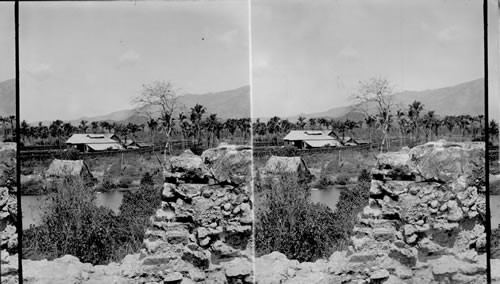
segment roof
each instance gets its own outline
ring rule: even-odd
[[[91,175],[88,167],[83,160],[64,160],[54,159],[50,165],[46,173],[49,176],[58,176],[58,177],[70,175],[73,176],[79,176],[85,173],[87,173]]]
[[[122,143],[127,146],[134,144],[137,144],[137,142],[131,139],[124,139],[126,140],[122,140]]]
[[[115,134],[111,133],[106,133],[104,134],[74,134],[65,142],[68,144],[86,144],[93,143],[91,144],[106,143],[116,143],[117,141],[111,138],[115,137],[117,138]]]
[[[113,143],[91,143],[87,144],[88,147],[96,151],[113,150],[120,150],[124,149],[123,146],[118,143],[119,142],[114,141]]]
[[[339,141],[335,140],[305,140],[304,142],[309,146],[314,148],[321,147],[331,146],[332,147],[342,146],[342,145]]]
[[[285,157],[271,156],[265,165],[264,170],[271,173],[282,172],[294,173],[300,171],[300,165],[303,165],[303,169],[307,171],[307,167],[305,163],[301,157]]]
[[[136,144],[140,147],[152,147],[153,145],[152,143],[142,142],[136,142]]]
[[[291,141],[298,140],[336,140],[336,137],[335,139],[336,134],[331,130],[292,130],[282,139]],[[333,134],[334,136],[330,136]]]

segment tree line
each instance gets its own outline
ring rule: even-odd
[[[148,140],[153,143],[163,142],[166,138],[162,134],[166,127],[165,121],[161,117],[157,118],[150,117],[150,118],[139,124],[131,122],[126,123],[103,121],[93,121],[81,120],[78,125],[72,125],[71,122],[65,122],[59,119],[51,122],[50,125],[44,125],[40,122],[36,125],[31,125],[23,119],[20,125],[21,142],[27,145],[52,145],[57,146],[62,145],[71,135],[79,133],[113,133],[123,140],[131,139],[144,141]],[[207,113],[206,108],[200,104],[196,104],[188,113],[180,112],[177,117],[173,118],[170,122],[172,129],[173,138],[180,140],[190,140],[196,143],[205,143],[209,147],[213,146],[222,139],[249,139],[250,135],[250,118],[237,118],[222,119],[213,113]]]

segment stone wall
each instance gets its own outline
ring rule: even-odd
[[[288,283],[300,283],[305,279],[311,279],[310,283],[375,283],[486,283],[485,185],[485,143],[448,143],[444,141],[437,141],[398,152],[379,154],[377,166],[372,170],[372,180],[369,203],[358,216],[358,222],[354,229],[352,237],[352,245],[348,251],[336,252],[327,260],[320,260],[314,263],[299,263],[288,259],[279,253],[273,253],[256,259],[256,275],[257,283],[269,283],[276,280]],[[277,273],[270,271],[267,267],[277,267]]]
[[[18,238],[16,225],[17,217],[17,199],[16,194],[17,190],[16,175],[16,143],[0,143],[0,228],[1,234],[0,247],[1,251],[0,266],[2,283],[18,283],[18,274]]]
[[[143,268],[156,281],[162,280],[162,276],[157,273],[173,272],[179,279],[186,278],[192,281],[205,281],[209,283],[251,283],[253,269],[251,239],[252,233],[251,172],[251,151],[247,147],[221,146],[205,151],[200,158],[188,151],[179,156],[170,158],[165,171],[165,182],[162,194],[162,208],[158,209],[153,219],[153,226],[146,232]]]
[[[67,255],[52,261],[43,260],[39,261],[23,260],[23,277],[26,283],[210,283],[253,283],[253,273],[252,223],[253,217],[251,194],[251,151],[248,147],[223,146],[203,152],[201,157],[188,151],[179,156],[170,158],[164,170],[165,181],[161,195],[162,205],[151,218],[151,226],[147,229],[142,252],[132,255],[127,255],[121,262],[94,266],[80,262],[76,257]]]

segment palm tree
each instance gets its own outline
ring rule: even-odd
[[[199,104],[197,104],[192,108],[191,109],[190,120],[192,121],[197,141],[199,142],[201,141],[201,137],[202,117],[205,112],[206,112],[206,108]]]
[[[210,134],[208,138],[208,147],[213,147],[214,143],[214,134],[218,128],[219,126],[217,125],[221,123],[219,122],[216,114],[211,114],[205,119],[204,123],[204,127]]]
[[[93,132],[98,132],[99,124],[97,121],[93,121],[92,123],[91,121],[91,128]]]
[[[88,124],[87,126],[88,121],[84,120],[81,120],[80,123],[79,128],[82,133],[86,133],[87,129],[88,129]]]
[[[309,126],[310,126],[312,130],[314,130],[317,122],[317,119],[315,118],[310,118],[309,121]]]
[[[423,110],[424,105],[420,102],[415,100],[412,104],[409,105],[408,116],[410,119],[412,123],[412,131],[414,135],[414,136],[417,140],[418,138],[420,123],[420,114]]]
[[[305,128],[303,127],[307,124],[305,122],[306,118],[302,116],[299,116],[296,123],[297,127],[302,130]]]
[[[50,133],[53,138],[56,138],[57,136],[57,143],[61,149],[61,141],[62,129],[63,121],[59,120],[56,120],[52,122],[52,123],[49,127]]]

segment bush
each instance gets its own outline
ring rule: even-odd
[[[124,197],[120,209],[120,213],[117,217],[109,208],[95,206],[95,196],[93,191],[84,185],[82,180],[78,178],[71,178],[65,179],[57,185],[57,191],[49,196],[48,202],[43,210],[40,227],[31,227],[23,232],[23,257],[33,259],[53,259],[68,254],[78,257],[81,262],[88,262],[94,264],[106,264],[112,261],[120,261],[126,254],[138,252],[141,247],[146,229],[149,224],[149,218],[160,205],[161,201],[159,190],[155,189],[151,176],[147,172],[141,181],[141,188],[135,193],[128,192]]]
[[[111,210],[95,205],[94,201],[95,195],[90,189],[85,187],[82,180],[78,178],[72,177],[61,180],[57,187],[57,191],[48,196],[46,206],[42,209],[41,226],[29,229],[23,236],[23,247],[27,248],[50,259],[69,254],[76,256],[83,262],[88,262],[94,264],[102,264],[107,262],[114,246],[111,230],[114,215]]]
[[[340,248],[344,244],[336,242],[342,238],[338,234],[338,228],[335,223],[335,217],[331,209],[324,205],[309,203],[309,191],[301,188],[293,175],[284,174],[275,182],[269,182],[271,188],[266,188],[265,198],[266,200],[265,209],[259,212],[256,223],[255,232],[256,252],[260,255],[276,251],[282,252],[289,258],[301,261],[313,261],[319,258],[329,256],[333,250]]]
[[[60,158],[64,160],[79,160],[80,158],[80,154],[79,150],[72,148],[62,151],[60,155]]]
[[[336,182],[335,183],[339,185],[344,185],[348,184],[350,179],[349,176],[341,174],[342,175],[337,176]]]
[[[255,232],[255,240],[256,254],[261,255],[277,251],[283,253],[290,259],[295,259],[299,261],[314,261],[320,258],[329,257],[334,251],[346,249],[349,243],[353,228],[357,221],[357,214],[368,204],[370,181],[370,174],[364,169],[358,179],[358,183],[353,190],[343,189],[336,207],[335,213],[326,205],[310,203],[310,191],[302,188],[293,176],[285,174],[279,177],[277,181],[273,183],[269,182],[270,186],[262,189],[260,194],[264,195],[262,203],[255,206],[261,209],[256,211]]]

